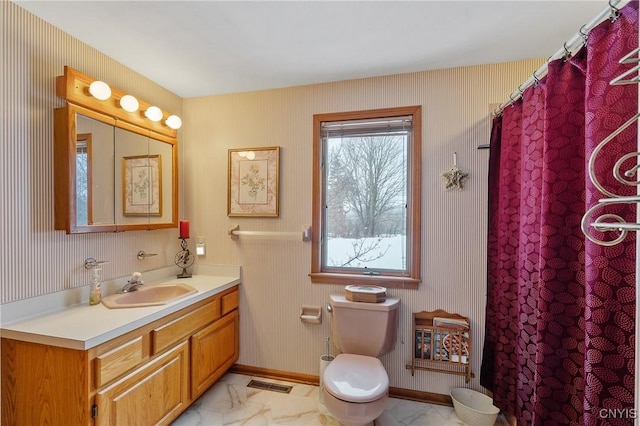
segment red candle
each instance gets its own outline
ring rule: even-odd
[[[184,239],[188,239],[189,237],[189,221],[187,220],[181,220],[179,224],[180,237],[178,238]]]

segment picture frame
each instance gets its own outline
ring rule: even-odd
[[[267,147],[228,149],[228,189],[227,216],[232,217],[279,217],[279,166],[280,146],[275,146]]]
[[[162,187],[161,156],[159,155],[145,155],[122,157],[122,172],[123,216],[162,216]]]

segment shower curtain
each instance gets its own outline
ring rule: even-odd
[[[638,111],[637,84],[611,86],[608,82],[636,64],[621,65],[617,61],[638,46],[638,1],[633,1],[623,8],[618,19],[601,23],[589,33],[586,46],[570,59],[551,61],[545,77],[524,91],[522,98],[506,108],[493,122],[489,168],[489,215],[486,328],[480,383],[492,392],[495,406],[516,417],[518,425],[631,425],[637,413],[634,409],[635,289],[635,233],[631,232],[623,242],[608,248],[587,241],[579,225],[585,211],[604,197],[592,184],[586,171],[590,155],[599,143]],[[637,151],[637,127],[634,123],[608,144],[598,157],[596,173],[604,187],[619,195],[635,195],[636,188],[619,183],[611,173],[614,163],[624,154]],[[636,205],[614,205],[601,213],[618,213],[628,222],[635,222]],[[624,163],[623,171],[636,161],[636,157]],[[607,239],[607,234],[594,231],[594,235]]]

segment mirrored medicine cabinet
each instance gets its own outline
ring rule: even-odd
[[[68,233],[115,232],[137,230],[147,230],[177,227],[178,202],[177,179],[177,144],[176,131],[144,117],[140,111],[129,113],[118,107],[118,99],[125,94],[113,89],[112,99],[101,101],[90,96],[87,89],[94,79],[65,66],[65,75],[57,78],[56,85],[57,94],[68,102],[62,107],[54,110],[54,129],[55,229],[64,230]],[[149,105],[140,101],[141,110]]]

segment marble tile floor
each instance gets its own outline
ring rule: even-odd
[[[337,421],[327,413],[326,409],[319,401],[318,386],[292,383],[230,373],[227,373],[195,402],[192,406],[173,422],[172,426],[264,425],[317,426],[338,426]],[[457,416],[452,407],[428,404],[394,398],[390,398],[385,411],[376,421],[376,426],[466,426]],[[251,379],[294,386],[289,394],[246,387]],[[507,426],[501,414],[496,421],[495,426]]]

